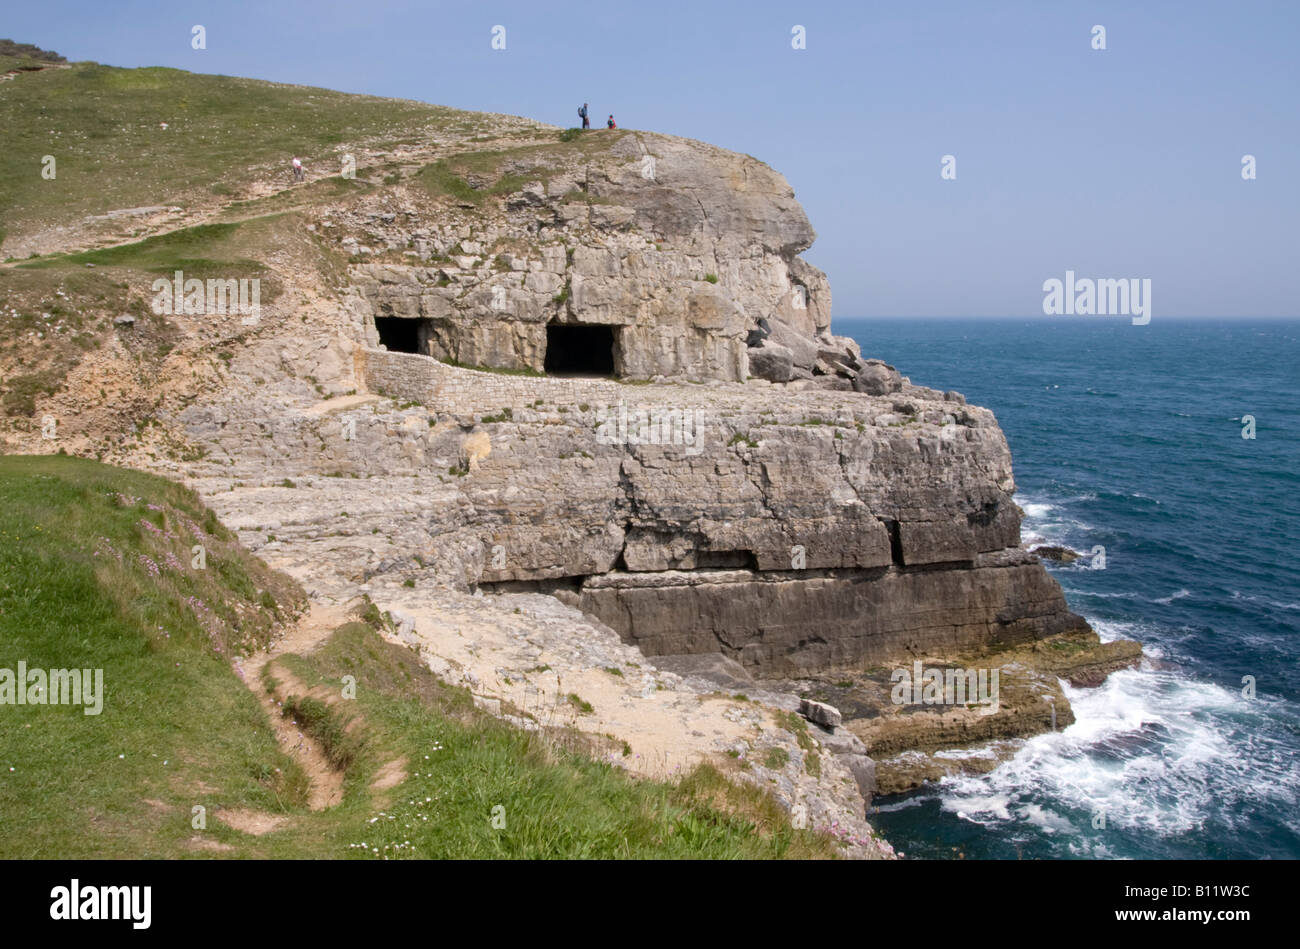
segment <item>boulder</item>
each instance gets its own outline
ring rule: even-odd
[[[810,338],[802,335],[789,325],[778,319],[773,319],[771,323],[770,341],[792,350],[794,366],[810,370],[818,363],[818,345]]]
[[[860,345],[850,337],[839,336],[828,333],[817,338],[817,342],[821,348],[842,352],[852,357],[856,364],[863,361]]]
[[[1036,554],[1040,557],[1062,563],[1071,563],[1079,558],[1079,553],[1065,546],[1041,545],[1031,548],[1031,552]]]
[[[872,359],[867,361],[853,378],[853,390],[871,395],[883,395],[900,391],[903,385],[901,375],[897,370],[881,361]]]
[[[833,728],[840,725],[842,721],[842,716],[840,711],[831,705],[807,699],[801,699],[799,714],[810,721],[828,728]]]
[[[861,368],[860,362],[844,351],[836,349],[818,348],[818,364],[832,367],[832,371],[847,375],[851,375]]]
[[[833,755],[866,755],[868,749],[861,739],[845,727],[841,726],[823,730],[817,737],[822,746]]]
[[[781,383],[790,381],[794,367],[794,354],[789,348],[766,339],[760,346],[748,348],[750,375],[767,381]]]

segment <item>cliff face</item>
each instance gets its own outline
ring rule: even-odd
[[[353,266],[350,275],[360,299],[361,329],[372,345],[380,343],[373,317],[420,320],[419,352],[472,365],[543,371],[548,347],[547,325],[610,328],[613,369],[621,377],[745,381],[747,339],[759,316],[778,319],[810,338],[829,328],[830,297],[825,275],[796,257],[815,237],[785,178],[756,160],[698,143],[643,132],[594,133],[570,143],[520,150],[470,161],[446,161],[420,179],[438,186],[462,171],[468,184],[502,192],[502,200],[459,199],[432,220],[413,226],[407,213],[329,220],[329,225],[365,231],[347,246],[363,257],[388,248],[413,249],[418,262]]]
[[[1010,645],[1084,627],[1036,558],[1021,552],[1010,454],[994,417],[957,395],[917,386],[830,333],[825,276],[796,257],[814,236],[785,179],[757,161],[702,144],[641,133],[589,138],[437,165],[438,182],[460,170],[478,190],[455,197],[409,187],[318,211],[309,228],[348,254],[335,387],[367,390],[409,403],[402,411],[385,402],[266,406],[268,392],[193,405],[179,416],[192,440],[209,445],[219,463],[190,469],[237,480],[351,474],[328,492],[349,512],[343,573],[356,579],[397,570],[455,586],[554,592],[653,654],[719,652],[767,675],[878,663],[921,654]],[[457,368],[435,358],[503,370],[541,370],[565,342],[555,327],[613,327],[613,375],[642,385],[591,378],[545,378]],[[275,510],[285,499],[266,493],[242,498],[231,513],[248,527],[275,523],[278,544],[297,529]],[[791,353],[785,383],[746,377],[778,347]],[[417,479],[422,514],[410,520],[393,517],[386,504],[408,507],[406,478]]]
[[[735,675],[798,676],[1028,648],[1050,637],[1096,640],[1035,556],[1021,551],[1010,451],[993,415],[956,394],[919,386],[830,331],[830,292],[825,275],[797,257],[815,237],[786,180],[758,160],[661,134],[592,132],[571,140],[534,128],[529,143],[490,150],[372,155],[389,174],[352,192],[311,201],[287,216],[268,212],[267,280],[279,289],[254,322],[181,313],[116,329],[112,343],[68,372],[67,384],[39,407],[59,415],[72,448],[189,479],[249,547],[301,580],[320,599],[372,594],[383,607],[420,613],[442,592],[553,593],[650,655],[721,654]],[[110,377],[120,406],[149,404],[149,425],[134,418],[135,440],[119,439],[100,396]],[[465,681],[479,689],[490,674],[502,696],[529,670],[524,656],[518,671],[480,670]],[[8,434],[12,447],[43,449],[32,428]],[[1052,670],[1040,691],[1068,711]],[[122,283],[147,299],[152,273]],[[1094,674],[1111,659],[1087,653]],[[890,751],[909,746],[894,728]]]

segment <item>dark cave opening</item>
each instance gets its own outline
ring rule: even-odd
[[[547,343],[544,367],[546,374],[586,376],[614,376],[614,327],[607,325],[569,325],[552,323],[547,325]]]
[[[421,343],[423,338],[427,338],[427,333],[422,333],[422,325],[431,322],[423,319],[396,317],[375,317],[375,323],[380,342],[390,351],[428,355]]]

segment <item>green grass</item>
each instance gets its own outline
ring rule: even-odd
[[[105,703],[97,717],[68,706],[0,706],[0,857],[149,857],[185,853],[191,806],[217,803],[273,809],[292,805],[294,766],[277,748],[254,698],[230,670],[231,654],[266,641],[274,625],[274,612],[261,606],[261,591],[270,591],[279,609],[287,610],[302,597],[295,584],[246,554],[187,489],[161,479],[72,457],[0,457],[0,668],[81,668],[104,669]],[[192,568],[192,545],[206,548],[206,570]]]
[[[39,60],[30,56],[0,54],[0,74],[16,70],[24,71],[41,69],[45,64]]]
[[[0,58],[13,57],[18,57],[46,63],[61,63],[66,62],[66,58],[54,51],[43,49],[33,44],[17,42],[9,38],[0,38]]]
[[[581,714],[590,714],[594,712],[594,708],[591,703],[583,699],[575,693],[569,693],[566,698],[567,702]]]
[[[580,735],[546,735],[518,730],[476,709],[468,692],[436,680],[409,650],[381,640],[370,627],[356,622],[338,629],[325,645],[308,656],[291,656],[285,664],[309,689],[336,689],[345,674],[357,678],[357,699],[333,703],[334,714],[362,716],[366,735],[346,775],[344,803],[326,815],[312,815],[312,823],[328,823],[335,856],[433,858],[740,858],[832,856],[836,846],[823,836],[791,829],[781,807],[761,789],[734,784],[714,768],[701,766],[677,784],[637,780],[609,762],[591,758]],[[408,760],[408,778],[386,802],[368,788],[372,774],[397,754]],[[286,841],[320,832],[304,826],[286,834]],[[606,754],[621,760],[627,750],[615,742]],[[494,808],[504,818],[505,828],[492,826]]]
[[[498,161],[503,153],[499,152],[480,152],[446,159],[425,167],[417,174],[416,179],[430,194],[447,197],[480,207],[487,197],[505,195],[519,191],[530,180],[537,180],[526,175],[502,174],[495,171],[494,163]],[[494,180],[476,188],[466,177],[467,169],[485,169]]]
[[[326,811],[308,811],[306,775],[277,746],[262,709],[228,662],[232,653],[266,641],[276,620],[303,601],[297,586],[250,556],[187,489],[166,480],[77,458],[0,456],[0,668],[103,668],[106,696],[102,715],[86,717],[80,707],[0,705],[0,858],[184,857],[351,858],[388,857],[529,858],[749,858],[834,856],[838,849],[828,836],[792,829],[781,807],[762,789],[733,782],[712,767],[701,766],[676,783],[637,780],[615,765],[630,749],[563,729],[521,731],[475,708],[469,693],[436,679],[414,653],[379,636],[385,617],[370,603],[368,621],[345,624],[309,655],[279,656],[265,679],[292,674],[310,694],[285,696],[285,709],[343,774],[343,801]],[[258,837],[227,828],[215,815],[226,808],[252,809],[287,819],[282,828]],[[375,774],[394,761],[404,762],[405,778],[391,789],[372,789]],[[207,548],[207,569],[190,567],[193,543]],[[208,808],[207,828],[191,828],[193,806]],[[356,678],[356,698],[341,699],[344,675]]]
[[[560,131],[551,141],[522,145],[508,149],[471,151],[451,156],[423,168],[414,179],[432,194],[481,207],[488,196],[497,197],[517,192],[529,182],[538,181],[549,185],[552,169],[576,158],[588,158],[609,151],[626,132],[619,130],[574,136]]]
[[[294,214],[270,214],[263,217],[241,222],[219,222],[180,229],[127,244],[75,253],[49,255],[18,264],[14,270],[19,273],[46,270],[66,272],[85,269],[87,264],[127,278],[148,300],[153,301],[152,281],[160,277],[171,277],[179,269],[187,279],[259,279],[259,304],[273,303],[283,291],[282,281],[259,258],[286,246],[288,237],[301,223]]]
[[[253,169],[287,178],[289,158],[297,154],[310,169],[340,170],[341,154],[362,140],[385,146],[423,141],[432,130],[472,133],[479,121],[474,114],[413,101],[378,98],[225,76],[203,75],[162,67],[127,69],[80,62],[68,68],[26,73],[13,80],[0,100],[0,127],[5,128],[5,148],[0,150],[0,215],[12,234],[45,223],[67,222],[113,209],[164,204],[181,204],[219,188],[238,194],[249,185]],[[41,158],[48,153],[57,157],[57,179],[41,178]]]
[[[815,778],[821,776],[820,757],[816,749],[816,744],[810,735],[806,720],[793,711],[778,712],[776,716],[778,725],[793,734],[801,749],[805,752],[804,761],[804,768],[807,773]]]
[[[44,257],[18,265],[20,269],[42,269],[67,265],[80,266],[91,263],[97,266],[127,267],[157,273],[169,274],[178,268],[197,277],[216,275],[221,268],[236,269],[254,276],[266,270],[260,262],[238,257],[222,259],[220,248],[231,243],[240,227],[238,223],[216,223],[186,228],[131,243],[103,249]]]
[[[786,749],[778,747],[765,748],[763,762],[765,767],[772,769],[779,769],[784,767],[789,761],[789,754]]]

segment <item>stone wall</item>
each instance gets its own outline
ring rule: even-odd
[[[617,383],[598,380],[518,376],[452,366],[427,356],[363,347],[357,347],[358,377],[368,391],[402,401],[416,402],[435,410],[468,415],[499,412],[503,408],[519,409],[541,400],[551,404],[616,403],[625,397],[626,387]]]

